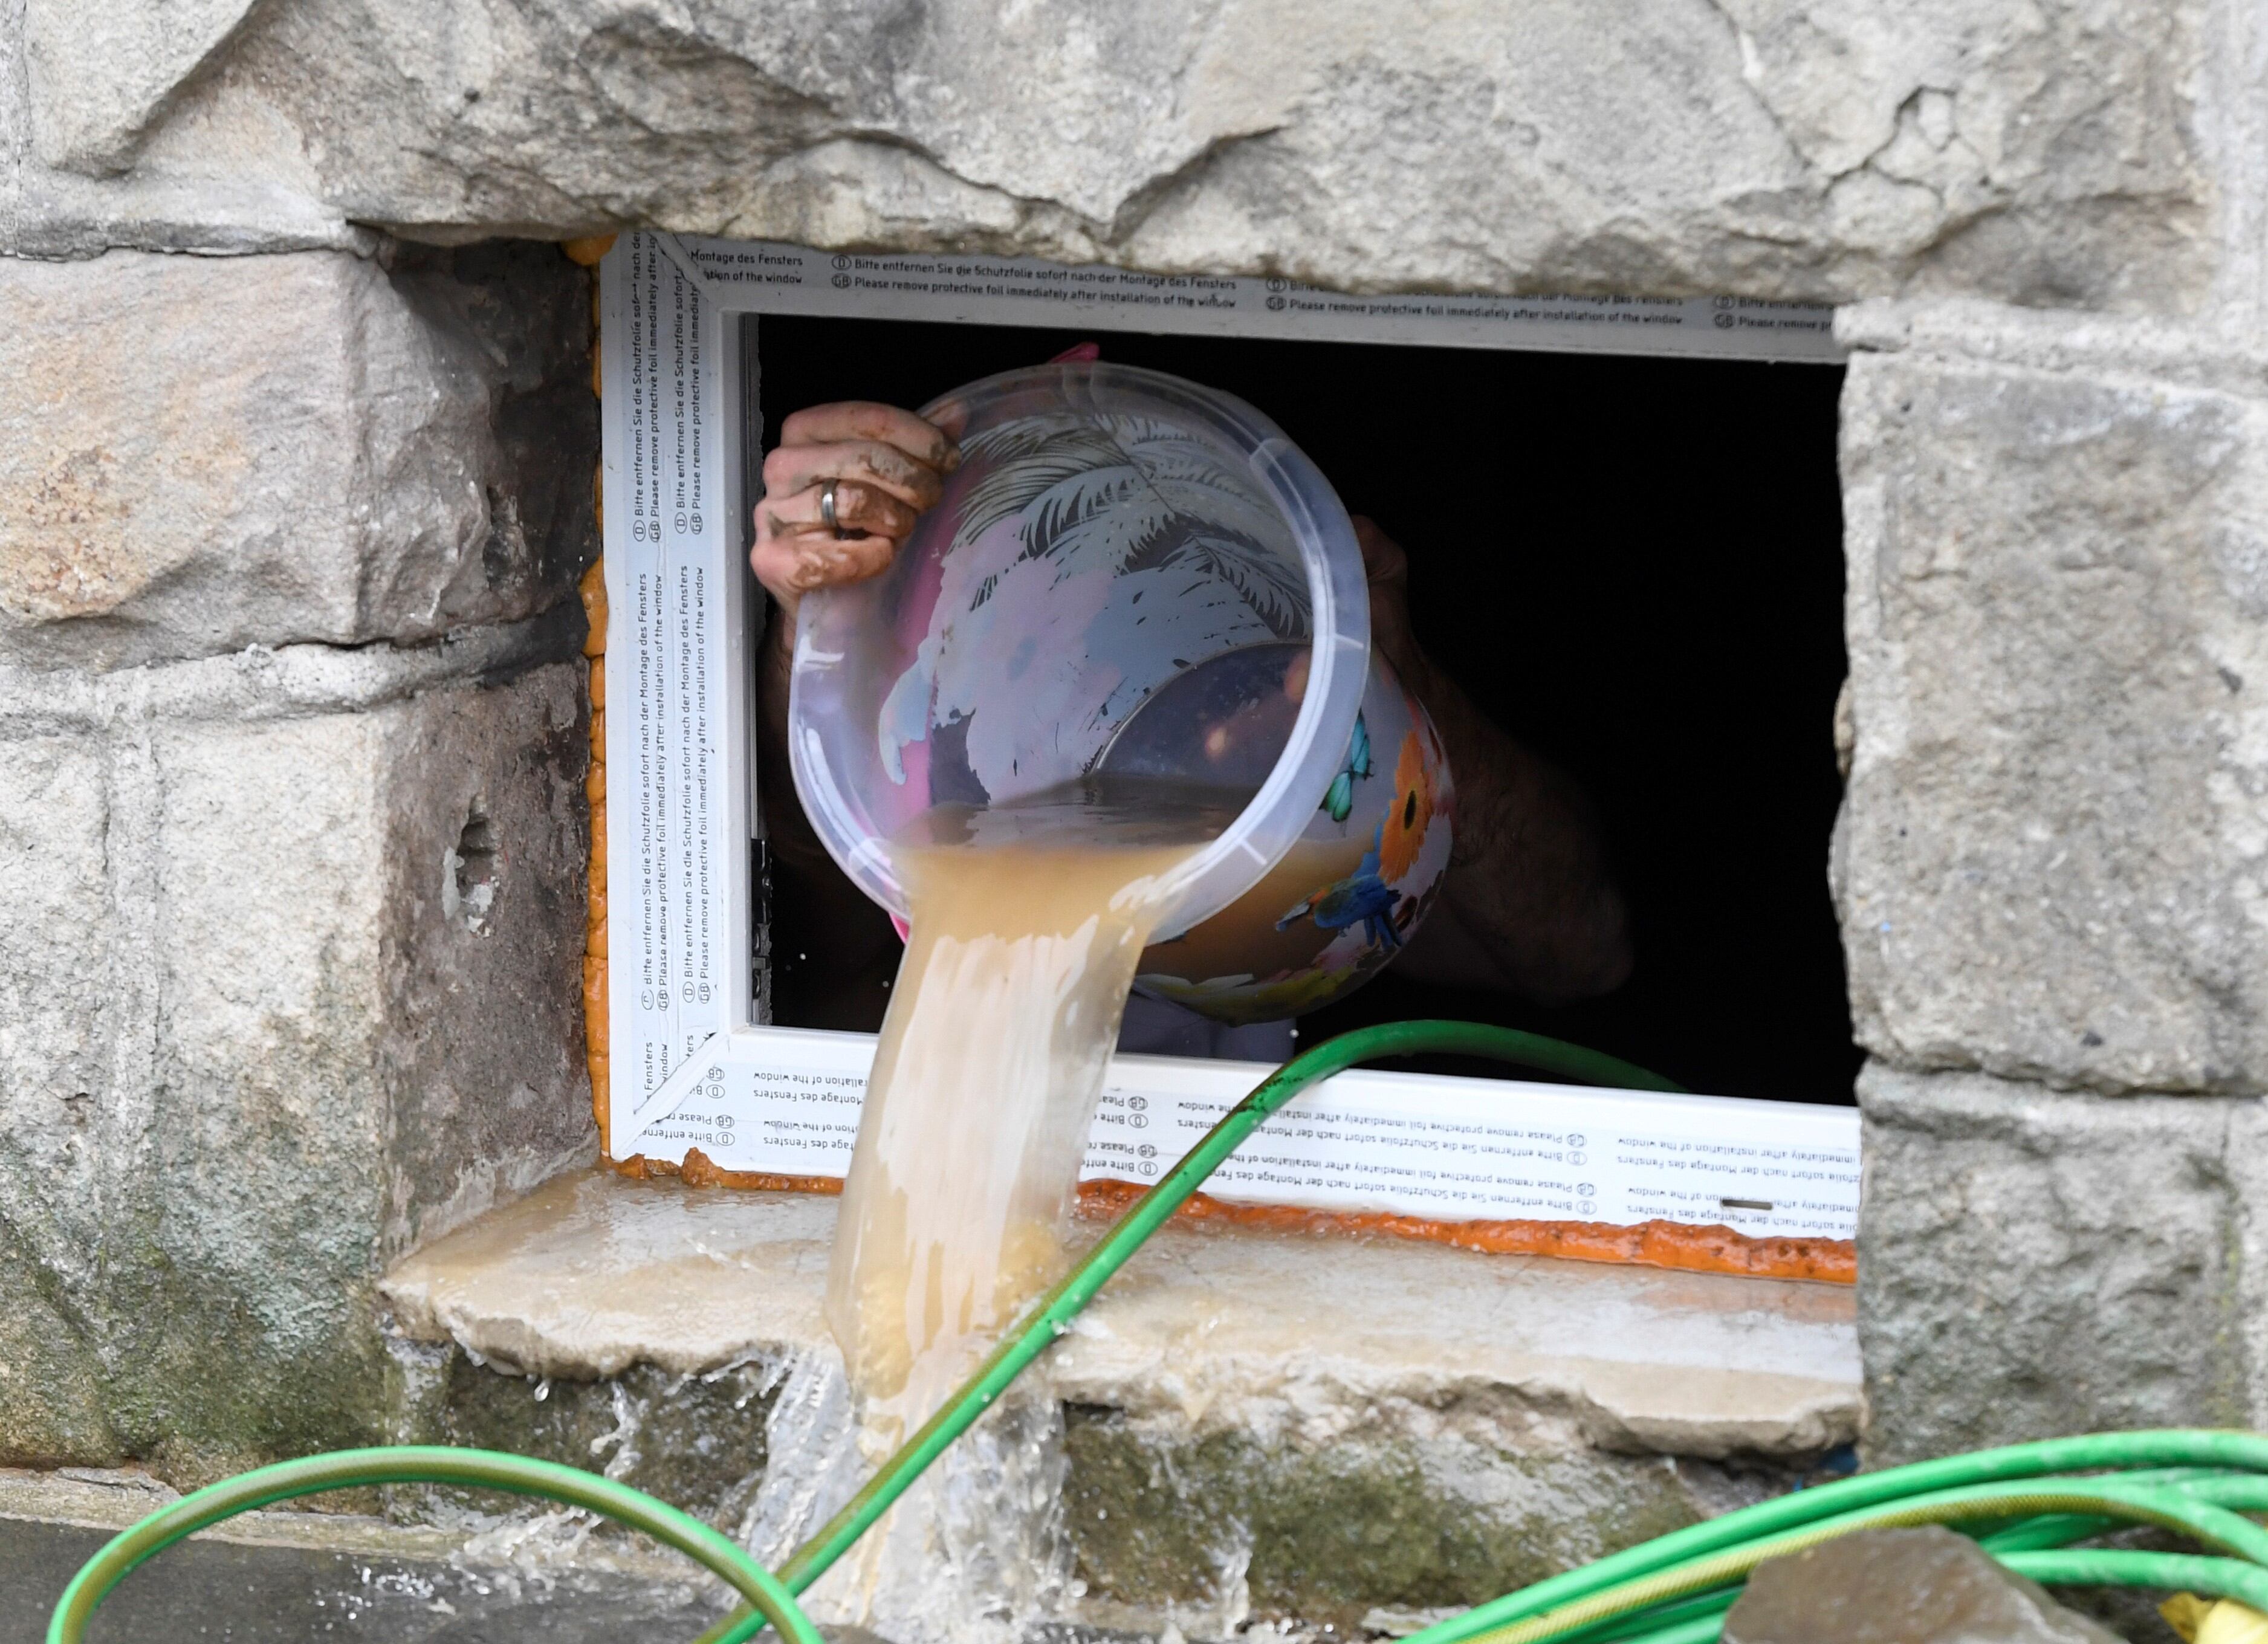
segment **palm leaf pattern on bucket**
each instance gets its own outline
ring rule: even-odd
[[[1009,519],[1020,517],[1019,563],[1040,559],[1054,565],[1057,583],[1077,576],[1189,567],[1227,585],[1271,632],[1282,638],[1304,638],[1309,612],[1304,576],[1274,505],[1210,447],[1167,422],[1129,415],[1093,414],[1075,418],[1027,417],[972,433],[962,440],[965,456],[990,464],[962,504],[955,549]],[[986,579],[971,600],[971,609],[988,601],[997,579]]]

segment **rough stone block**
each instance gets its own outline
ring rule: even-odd
[[[2162,1425],[2254,1427],[2268,1417],[2268,1364],[2260,1320],[2268,1305],[2268,1115],[2260,1098],[2112,1097],[2058,1093],[1972,1073],[1916,1074],[1872,1064],[1860,1077],[1866,1174],[1859,1235],[1859,1338],[1866,1368],[1869,1460],[1892,1463],[2044,1436]]]
[[[285,126],[257,105],[210,100],[193,63],[187,86],[175,85],[151,107],[165,129],[142,133],[128,174],[108,174],[99,156],[85,156],[83,171],[59,170],[32,152],[30,49],[25,0],[0,0],[0,254],[47,258],[92,257],[113,247],[222,254],[328,249],[372,253],[380,239],[319,198],[320,179]],[[57,44],[66,58],[107,50],[135,51],[134,37],[163,33],[169,12],[158,7],[107,6],[98,18],[62,17],[63,23],[94,24]],[[180,16],[189,26],[175,46],[136,53],[144,69],[175,73],[193,55],[206,61],[225,37],[200,31],[195,6]]]
[[[122,1018],[102,962],[114,940],[110,905],[106,762],[100,744],[60,726],[37,726],[18,738],[0,740],[0,1111],[36,1115],[26,1132],[0,1143],[23,1190],[40,1173],[69,1174],[83,1159],[97,1090],[107,1087]],[[65,1279],[37,1259],[52,1235],[24,1220],[26,1193],[11,1191],[0,1209],[0,1273],[4,1273],[5,1302],[0,1305],[0,1453],[19,1464],[107,1459],[119,1449],[103,1409],[82,1319],[64,1299]]]
[[[2221,6],[2087,0],[1714,5],[1705,0],[1454,8],[1417,28],[1392,7],[1253,0],[1130,10],[1090,1],[1040,13],[866,3],[828,11],[696,9],[666,23],[600,4],[487,9],[310,0],[279,6],[121,0],[95,28],[69,0],[26,0],[24,150],[47,179],[217,179],[221,151],[315,223],[327,213],[422,235],[582,232],[629,223],[837,244],[1016,251],[1178,270],[1279,273],[1359,289],[1714,291],[1830,299],[1913,289],[1980,291],[2020,301],[2176,311],[2199,302],[2242,228],[2216,166],[2252,164],[2224,109],[2257,92]],[[67,212],[26,210],[40,245],[70,242]]]
[[[460,1349],[445,1349],[426,1369],[415,1406],[395,1408],[393,1419],[418,1441],[498,1449],[597,1471],[667,1500],[730,1534],[738,1530],[755,1499],[767,1463],[767,1431],[782,1379],[762,1362],[731,1364],[699,1375],[679,1375],[644,1362],[606,1378],[590,1380],[523,1375],[474,1359]],[[448,1508],[483,1499],[482,1493],[435,1489],[421,1502],[400,1500],[395,1515],[446,1522],[456,1516]],[[484,1504],[492,1508],[513,1506],[486,1492]]]
[[[111,675],[0,671],[0,1353],[10,1410],[48,1409],[45,1428],[19,1413],[0,1423],[4,1462],[149,1458],[180,1477],[269,1455],[372,1438],[383,1417],[387,1369],[375,1323],[379,1271],[404,1250],[588,1153],[593,1137],[577,1048],[584,853],[580,663],[528,664],[570,650],[573,635],[556,623],[429,653],[287,650]]]
[[[1970,1538],[1940,1525],[1859,1531],[1760,1564],[1725,1620],[1721,1644],[1811,1644],[1831,1638],[1840,1644],[2123,1644],[2123,1640],[2085,1617],[2058,1604],[2039,1585],[2007,1569]]]
[[[2268,1089],[2268,401],[2257,394],[2257,355],[2208,356],[2154,333],[1940,318],[1931,346],[1853,358],[1845,396],[1842,441],[1850,578],[1847,612],[1856,748],[1835,866],[1858,1037],[1879,1057],[1910,1066],[1962,1067],[2108,1090],[2247,1092]]]
[[[151,123],[245,21],[253,0],[166,0],[163,4],[119,4],[90,13],[56,5],[27,6],[25,14],[29,62],[43,84],[102,87],[107,94],[99,100],[46,99],[37,129],[42,157],[97,175],[122,170]]]
[[[84,263],[0,261],[0,662],[102,668],[296,642],[416,641],[464,625],[522,618],[566,599],[594,548],[590,477],[596,461],[595,409],[589,392],[587,277],[548,246],[504,245],[403,255],[391,269],[330,252],[225,259],[116,252]]]
[[[1240,1433],[1226,1422],[1170,1434],[1108,1407],[1072,1405],[1066,1410],[1064,1518],[1096,1618],[1137,1620],[1162,1611],[1211,1612],[1228,1632],[1243,1612],[1358,1630],[1373,1610],[1432,1611],[1471,1605],[1698,1521],[1729,1504],[1717,1469],[1660,1458],[1538,1449],[1450,1431],[1418,1444],[1359,1431],[1339,1444],[1320,1446]]]

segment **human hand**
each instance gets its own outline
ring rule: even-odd
[[[844,402],[809,408],[790,416],[781,426],[781,443],[763,462],[764,498],[755,507],[755,536],[749,560],[757,579],[779,606],[790,629],[803,594],[814,589],[859,582],[887,568],[922,512],[939,500],[944,476],[959,466],[958,426],[939,426],[902,409],[873,402]],[[834,526],[828,524],[826,497],[832,486]]]

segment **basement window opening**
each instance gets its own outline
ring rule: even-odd
[[[1373,519],[1409,553],[1413,631],[1433,661],[1496,725],[1575,778],[1594,806],[1631,911],[1635,963],[1628,980],[1599,998],[1559,1006],[1404,979],[1396,966],[1300,1025],[1302,1043],[1376,1021],[1443,1016],[1514,1026],[1603,1050],[1710,1094],[1848,1103],[1858,1064],[1824,866],[1840,788],[1831,723],[1844,671],[1840,511],[1834,445],[1840,368],[1749,361],[1645,358],[770,315],[748,318],[766,450],[787,416],[808,405],[858,398],[915,408],[965,382],[1094,342],[1105,360],[1160,370],[1238,394],[1276,421],[1330,479],[1350,512]],[[875,1031],[902,947],[887,918],[827,864],[816,874],[776,859],[771,874],[771,1020],[785,1027]],[[1482,1073],[1484,1065],[1425,1058],[1429,1071]],[[767,805],[795,802],[785,782],[764,787]]]
[[[1835,363],[1822,312],[1721,300],[1646,306],[1689,327],[1602,350],[1598,305],[1338,298],[1268,281],[1181,282],[1248,302],[1234,325],[1087,307],[1016,298],[1033,265],[997,260],[861,257],[637,233],[619,241],[603,268],[608,893],[606,1152],[650,1168],[749,1185],[832,1186],[847,1165],[868,1062],[902,947],[890,921],[833,869],[767,848],[764,818],[795,802],[792,782],[758,756],[763,599],[746,565],[763,455],[792,411],[850,398],[915,408],[961,384],[1095,343],[1104,362],[1160,370],[1240,396],[1279,424],[1340,493],[1406,549],[1414,637],[1489,721],[1570,775],[1586,794],[1627,903],[1636,962],[1626,981],[1599,997],[1561,1005],[1385,973],[1297,1025],[1303,1043],[1380,1021],[1447,1016],[1530,1029],[1649,1066],[1705,1097],[1648,1098],[1550,1087],[1492,1065],[1432,1058],[1332,1080],[1354,1105],[1310,1127],[1323,1149],[1402,1128],[1412,1146],[1475,1146],[1521,1158],[1465,1210],[1492,1225],[1704,1223],[1755,1236],[1848,1240],[1856,1201],[1855,1050],[1825,869],[1841,785],[1832,726],[1845,672]],[[1251,1083],[1249,1065],[1121,1058],[1105,1095],[1088,1175],[1151,1181]],[[1395,1214],[1455,1220],[1473,1172],[1413,1155],[1380,1173],[1421,1187]],[[1324,1158],[1300,1204],[1368,1203]],[[1726,331],[1811,328],[1724,358]],[[1071,269],[1059,276],[1153,290],[1150,277]],[[1482,313],[1534,342],[1471,331]]]

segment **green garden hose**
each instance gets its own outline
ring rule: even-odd
[[[347,1450],[272,1464],[202,1488],[159,1510],[107,1543],[71,1580],[49,1622],[47,1644],[78,1644],[95,1607],[138,1564],[180,1539],[232,1516],[279,1501],[336,1489],[412,1482],[458,1484],[532,1496],[594,1512],[635,1528],[691,1557],[734,1588],[790,1644],[823,1644],[822,1638],[772,1575],[729,1539],[694,1517],[631,1487],[580,1469],[506,1454],[450,1447],[402,1446]]]
[[[2074,1540],[2122,1522],[2169,1527],[2243,1555],[2171,1566],[2044,1547],[1990,1552],[2035,1580],[2110,1584],[2187,1585],[2260,1606],[2268,1596],[2268,1533],[2220,1505],[2268,1501],[2268,1438],[2249,1433],[2169,1430],[2051,1440],[1887,1470],[1795,1493],[1690,1527],[1529,1587],[1411,1635],[1405,1644],[1564,1644],[1609,1618],[1635,1616],[1741,1578],[1758,1562],[1862,1528],[2040,1515],[2059,1519],[2057,1533]],[[2165,1481],[2058,1478],[2058,1473],[2169,1466],[2210,1469],[2202,1476]],[[1669,1644],[1673,1637],[1714,1638],[1714,1633],[1624,1633],[1632,1644]],[[2086,1575],[2058,1574],[2082,1558],[2098,1560]]]
[[[1862,1528],[1937,1523],[1965,1527],[2006,1566],[2043,1582],[2184,1588],[2268,1610],[2268,1533],[2239,1511],[2268,1509],[2268,1437],[2243,1432],[2170,1430],[2050,1440],[1866,1474],[1795,1493],[1686,1528],[1496,1600],[1413,1635],[1405,1644],[1713,1644],[1749,1570],[1761,1562]],[[1625,1087],[1674,1091],[1678,1087],[1631,1064],[1535,1036],[1476,1024],[1419,1021],[1359,1030],[1317,1045],[1270,1074],[1118,1220],[930,1419],[772,1576],[716,1530],[645,1494],[584,1471],[490,1452],[425,1446],[357,1450],[279,1463],[194,1493],[114,1538],[73,1578],[50,1622],[47,1644],[79,1644],[94,1606],[134,1566],[177,1540],[252,1508],[324,1490],[393,1482],[446,1482],[512,1491],[591,1510],[639,1529],[694,1558],[735,1589],[745,1602],[696,1644],[741,1644],[768,1623],[792,1644],[817,1644],[819,1634],[794,1603],[1003,1392],[1020,1371],[1062,1335],[1100,1288],[1260,1123],[1310,1085],[1362,1061],[1418,1053],[1472,1054]],[[2072,1548],[2069,1544],[2132,1523],[2172,1530],[2210,1549],[2212,1556]]]
[[[2268,1596],[2268,1531],[2220,1508],[2182,1500],[2176,1485],[2160,1498],[2108,1481],[2076,1480],[1984,1486],[1923,1494],[1836,1516],[1793,1531],[1753,1540],[1609,1588],[1528,1618],[1472,1631],[1469,1615],[1412,1636],[1429,1644],[1467,1639],[1480,1644],[1537,1644],[1586,1636],[1601,1621],[1624,1618],[1702,1592],[1716,1592],[1765,1560],[1791,1554],[1857,1530],[1948,1523],[2034,1508],[2045,1512],[2100,1509],[2105,1518],[2177,1530],[2234,1557],[2189,1561],[2205,1589],[2257,1602],[2251,1595]],[[2060,1570],[2080,1554],[2042,1550],[1999,1554],[2012,1568]],[[2051,1581],[2092,1581],[2095,1577],[2053,1574]],[[2104,1581],[2119,1581],[2115,1563]],[[1628,1635],[1654,1641],[1654,1632]],[[2144,1574],[2143,1584],[2162,1584]]]

